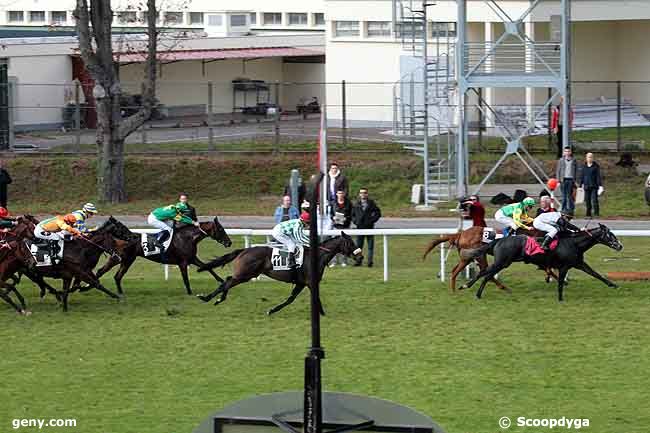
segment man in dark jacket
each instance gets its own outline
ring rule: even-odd
[[[187,206],[187,210],[182,213],[193,221],[198,221],[198,219],[196,213],[196,209],[188,203],[188,196],[186,193],[182,193],[179,197],[179,202],[183,203]]]
[[[586,210],[586,217],[592,217],[592,207],[593,209],[593,217],[599,217],[599,208],[598,193],[600,188],[602,188],[602,178],[600,168],[597,162],[594,161],[592,153],[587,153],[585,163],[582,167],[578,183],[582,189],[584,187]]]
[[[349,191],[347,178],[341,172],[337,163],[331,163],[330,168],[328,172],[327,180],[326,184],[328,193],[327,194],[327,201],[330,202],[336,200],[336,191],[342,190],[348,195]]]
[[[352,220],[358,229],[373,229],[376,223],[381,218],[381,212],[375,202],[368,197],[368,188],[361,188],[359,192],[359,199],[354,205],[352,209]],[[357,244],[358,248],[363,248],[364,240],[367,239],[368,247],[367,261],[368,267],[373,267],[374,240],[374,236],[370,235],[359,235],[357,238]],[[356,262],[355,266],[361,265],[361,262]]]
[[[345,191],[339,190],[336,194],[336,200],[332,201],[328,207],[332,225],[332,229],[341,230],[349,229],[351,224],[352,216],[352,203],[347,197]],[[338,255],[334,257],[330,263],[330,267],[333,267],[337,262],[341,264],[341,266],[347,266],[347,258],[339,253]]]
[[[7,208],[7,185],[11,184],[12,180],[9,174],[5,168],[4,169],[4,164],[2,160],[0,160],[0,207]]]
[[[558,162],[556,172],[556,178],[561,182],[562,192],[562,212],[573,215],[575,206],[575,203],[573,193],[578,179],[576,175],[577,171],[577,163],[572,154],[572,151],[570,147],[565,147],[563,157]]]

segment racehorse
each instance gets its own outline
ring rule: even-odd
[[[601,223],[597,228],[589,229],[564,237],[559,238],[557,247],[553,250],[544,253],[531,256],[526,255],[525,249],[528,238],[524,236],[513,236],[500,239],[481,248],[475,253],[475,257],[492,249],[495,258],[494,263],[486,269],[480,272],[464,286],[460,289],[469,288],[480,278],[484,278],[475,296],[480,299],[487,281],[499,272],[517,261],[525,261],[546,268],[559,268],[558,285],[558,300],[563,302],[563,290],[568,269],[575,268],[581,270],[606,284],[610,287],[617,288],[615,284],[592,269],[584,260],[584,253],[597,244],[602,244],[619,252],[623,247],[611,230]]]
[[[192,294],[187,269],[190,264],[200,267],[205,264],[197,257],[197,247],[199,242],[208,237],[228,248],[233,244],[216,216],[212,221],[199,223],[199,227],[188,225],[175,229],[169,247],[163,256],[159,255],[145,256],[140,239],[140,235],[134,233],[121,223],[117,222],[132,235],[125,241],[117,241],[115,248],[119,257],[110,257],[104,266],[96,272],[99,278],[119,263],[120,267],[114,276],[119,295],[123,294],[121,281],[137,257],[143,257],[154,262],[168,264],[176,264],[180,270],[188,296]],[[210,269],[210,273],[220,284],[225,281]]]
[[[484,227],[474,226],[460,232],[448,235],[441,235],[440,237],[429,242],[422,258],[424,260],[431,251],[438,245],[447,241],[450,247],[457,247],[460,260],[453,269],[450,278],[450,291],[456,292],[456,278],[472,261],[476,261],[481,271],[487,268],[488,264],[487,259],[485,254],[475,257],[471,256],[484,245],[483,238]],[[544,236],[544,233],[534,228],[530,231],[519,228],[515,234],[525,234],[529,236]],[[490,279],[502,290],[511,293],[511,289],[507,287],[496,278]],[[547,277],[547,282],[549,277],[554,276],[551,272]]]
[[[262,274],[266,275],[275,280],[295,284],[290,296],[283,302],[277,305],[266,313],[270,315],[291,304],[304,288],[310,284],[310,278],[312,270],[310,257],[312,253],[309,248],[304,247],[303,264],[295,274],[288,270],[273,270],[271,258],[273,248],[262,246],[248,248],[236,250],[226,255],[215,259],[200,267],[199,272],[206,271],[233,262],[233,275],[228,277],[216,290],[209,294],[197,296],[204,302],[208,302],[221,293],[221,297],[215,302],[215,306],[225,301],[229,290],[233,287],[246,282]],[[334,237],[324,242],[319,246],[318,279],[321,279],[326,266],[335,255],[339,253],[349,257],[354,256],[362,259],[361,252],[350,236],[342,232],[340,236]],[[320,314],[325,315],[324,309],[319,301]]]

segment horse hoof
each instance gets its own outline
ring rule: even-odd
[[[199,295],[201,294],[195,296],[197,297],[197,298],[204,302],[208,302],[210,300],[204,295]]]
[[[464,290],[468,288],[467,285],[463,285],[459,287],[458,290]]]
[[[23,310],[21,315],[28,316],[32,315],[32,312],[29,310]]]

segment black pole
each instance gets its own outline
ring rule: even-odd
[[[622,86],[621,81],[617,81],[617,140],[617,151],[620,152],[622,147],[622,129],[621,131],[622,123],[622,115],[621,111],[622,107]]]
[[[314,181],[309,201],[310,225],[310,279],[309,283],[311,298],[311,332],[312,340],[310,349],[305,358],[304,407],[303,411],[304,419],[304,433],[322,433],[322,398],[321,375],[321,360],[326,356],[320,341],[320,308],[319,285],[321,277],[319,270],[319,248],[317,204],[319,196],[319,187],[324,176],[321,172]]]
[[[346,89],[346,81],[342,80],[341,86],[342,96],[342,126],[343,144],[343,148],[346,149],[347,145],[347,112]]]

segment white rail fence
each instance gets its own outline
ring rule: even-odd
[[[434,229],[430,228],[422,229],[356,229],[342,230],[347,234],[351,236],[362,235],[367,235],[382,236],[383,244],[383,282],[389,281],[389,242],[388,238],[391,236],[413,236],[440,235],[458,233],[458,228],[452,228]],[[250,247],[252,237],[266,237],[270,240],[272,229],[226,229],[228,236],[243,236],[245,249]],[[650,237],[650,230],[611,230],[618,237]],[[444,243],[440,245],[440,268],[439,277],[442,282],[445,282],[446,268],[446,246]],[[327,236],[335,236],[340,235],[341,230],[323,230],[321,234]],[[157,229],[133,229],[132,231],[136,233],[158,233]],[[169,280],[169,265],[164,265],[165,279]]]

